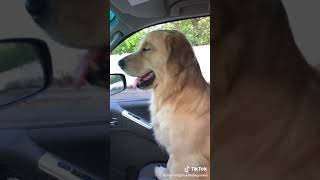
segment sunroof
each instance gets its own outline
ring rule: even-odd
[[[110,19],[110,22],[113,21],[116,16],[114,12],[111,10],[110,11],[109,15]]]

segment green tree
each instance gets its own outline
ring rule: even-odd
[[[162,29],[173,30],[177,30],[185,34],[185,35],[190,42],[193,46],[207,45],[210,44],[210,20],[209,16],[204,18],[198,18],[190,19],[168,23],[164,24],[162,28]]]
[[[118,54],[131,53],[135,51],[138,47],[139,44],[141,40],[148,32],[160,29],[169,30],[177,30],[185,34],[185,35],[190,42],[193,46],[207,45],[210,44],[210,18],[208,17],[204,17],[200,18],[196,18],[183,20],[172,22],[162,24],[146,28],[134,34],[124,41],[113,50],[112,54]]]
[[[131,53],[135,51],[138,45],[138,44],[143,37],[144,37],[146,33],[143,30],[138,32],[133,35],[132,35],[127,39],[124,41],[112,51],[112,54],[118,54]]]
[[[112,84],[122,81],[122,78],[118,75],[110,75],[110,84]]]

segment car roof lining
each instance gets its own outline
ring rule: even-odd
[[[167,14],[166,9],[166,5],[164,2],[166,1],[158,0],[144,0],[145,2],[140,4],[134,5],[132,5],[128,2],[137,1],[137,2],[141,1],[143,0],[116,0],[111,0],[111,2],[121,13],[122,14],[128,14],[136,17],[143,18],[153,18],[162,17],[166,15]],[[152,11],[148,11],[148,9],[152,9]]]
[[[130,5],[128,0],[110,0],[110,7],[112,11],[116,13],[117,17],[117,21],[113,27],[110,32],[110,42],[114,42],[110,46],[111,50],[125,38],[132,33],[142,29],[149,26],[166,22],[182,19],[192,18],[196,17],[207,16],[210,14],[209,9],[209,0],[154,0],[150,0],[144,4],[141,4],[141,7],[145,7],[142,10],[136,6],[131,7],[130,11],[126,12],[122,9],[118,9],[124,6]],[[121,38],[117,40],[113,40],[113,36],[118,33],[122,34]],[[147,17],[147,12],[152,12],[152,16]],[[135,13],[135,11],[144,11],[144,15],[140,13]],[[159,2],[161,2],[164,8],[160,8]],[[161,10],[163,12],[157,12]],[[157,14],[159,16],[154,16]]]

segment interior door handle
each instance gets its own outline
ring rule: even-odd
[[[38,163],[39,169],[52,176],[60,180],[103,180],[100,178],[96,177],[93,175],[59,158],[47,152],[39,159]]]
[[[146,120],[126,110],[123,110],[121,114],[125,117],[134,122],[148,129],[152,129],[152,125]]]
[[[23,172],[27,172],[33,175],[30,176],[36,176],[40,179],[45,179],[43,178],[43,173],[50,176],[55,179],[64,180],[102,180],[102,178],[94,175],[80,168],[75,165],[68,162],[59,157],[55,156],[43,149],[32,141],[28,134],[26,130],[14,129],[10,129],[6,130],[0,130],[0,155],[1,163],[7,164],[13,168],[21,169]],[[34,177],[31,178],[34,179]]]

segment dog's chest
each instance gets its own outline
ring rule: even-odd
[[[158,143],[163,146],[168,150],[166,151],[170,151],[170,138],[172,128],[171,130],[170,126],[170,117],[171,111],[169,107],[168,106],[164,106],[160,108],[158,106],[158,110],[156,112],[155,110],[156,106],[155,108],[151,102],[150,108],[151,114],[151,121],[153,128],[155,138]]]

